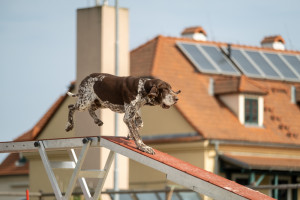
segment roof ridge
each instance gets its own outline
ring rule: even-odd
[[[12,141],[20,141],[35,140],[51,119],[67,97],[68,95],[66,94],[59,97],[44,114],[34,126],[28,131],[24,133]]]
[[[153,60],[151,73],[154,74],[158,67],[157,66],[158,61],[158,57],[160,54],[158,53],[160,49],[159,46],[160,48],[160,44],[161,42],[164,38],[164,36],[160,35],[158,36],[157,37],[157,41],[156,46],[154,51]]]
[[[156,39],[161,38],[168,39],[177,40],[195,43],[204,44],[213,44],[220,47],[221,46],[225,46],[229,44],[231,44],[231,47],[241,48],[245,48],[249,49],[266,51],[273,52],[277,52],[295,54],[300,54],[300,50],[291,50],[287,49],[283,50],[273,49],[260,46],[238,44],[236,44],[229,42],[214,41],[210,40],[204,41],[199,41],[193,40],[195,39],[180,37],[159,35],[154,38],[150,40],[142,45],[131,51],[132,52],[141,47]]]
[[[161,35],[159,35],[149,40],[145,43],[143,43],[143,44],[138,46],[130,51],[130,53],[132,53],[144,47],[158,39]]]

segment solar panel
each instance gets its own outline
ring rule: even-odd
[[[201,47],[215,63],[218,66],[222,73],[227,74],[234,74],[238,75],[240,74],[234,66],[230,63],[229,62],[218,48],[214,46],[209,46],[201,45]]]
[[[178,45],[185,54],[192,62],[200,72],[207,72],[214,73],[218,73],[217,69],[216,69],[199,49],[195,44],[182,43],[178,43]]]
[[[286,55],[282,55],[287,62],[295,69],[295,72],[296,70],[299,76],[300,74],[300,62],[299,58],[296,57],[298,56],[290,55],[284,54]]]
[[[245,51],[247,54],[263,72],[265,74],[266,78],[280,78],[280,76],[272,67],[258,51]]]
[[[279,56],[278,54],[271,53],[267,53],[265,52],[264,54],[272,63],[280,72],[284,77],[286,79],[298,79],[298,78],[294,73],[287,65]]]
[[[263,78],[279,80],[294,81],[300,81],[300,58],[296,55],[272,52],[265,52],[261,50],[257,50],[240,48],[232,48],[230,58],[227,57],[227,52],[225,47],[222,47],[222,52],[218,46],[210,44],[189,43],[180,42],[176,43],[181,50],[200,72],[207,73],[222,74],[239,76],[241,72],[247,76],[257,78]]]
[[[232,49],[231,52],[231,56],[234,60],[238,66],[243,72],[245,74],[249,76],[256,77],[263,77],[262,75],[253,65],[248,59],[249,58],[245,57],[241,51],[237,49]]]

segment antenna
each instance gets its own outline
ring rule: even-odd
[[[230,59],[231,57],[231,52],[232,50],[231,45],[229,42],[227,45],[227,55]]]

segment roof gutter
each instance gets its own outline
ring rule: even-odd
[[[244,141],[226,140],[210,139],[209,142],[212,145],[231,145],[252,146],[269,147],[283,148],[296,149],[300,149],[300,145],[298,144],[288,144],[276,143],[260,142]]]

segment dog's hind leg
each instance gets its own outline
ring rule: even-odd
[[[73,116],[76,109],[74,105],[72,104],[71,103],[68,107],[69,109],[68,120],[67,125],[65,129],[67,132],[72,130],[74,126]]]
[[[103,123],[98,117],[95,112],[98,108],[97,106],[93,104],[93,105],[88,108],[89,113],[90,115],[94,120],[95,124],[99,125],[97,126],[102,126],[103,124]]]

